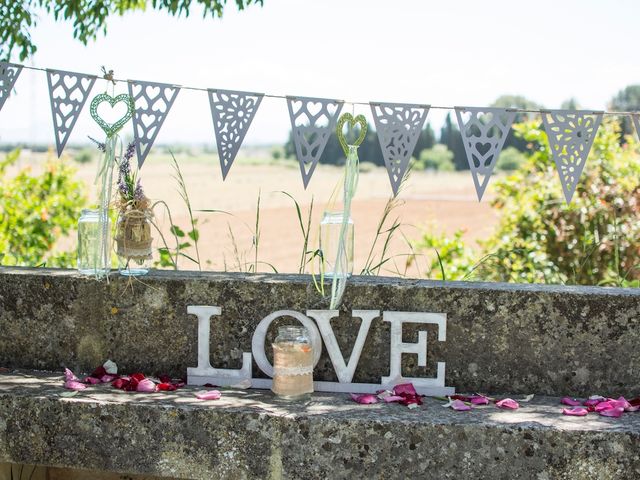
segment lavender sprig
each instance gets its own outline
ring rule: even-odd
[[[106,144],[95,139],[90,136],[88,136],[89,139],[96,144],[97,148],[102,152],[105,153],[106,151]]]

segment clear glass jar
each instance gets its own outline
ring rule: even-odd
[[[354,259],[354,225],[353,220],[349,217],[343,233],[343,212],[324,212],[320,225],[320,250],[322,251],[324,267],[324,276],[330,278],[336,275],[349,277],[353,273]],[[344,264],[343,269],[337,268],[336,264],[339,260],[339,255],[343,256]],[[341,237],[344,233],[344,241],[343,246],[344,250],[339,252]]]
[[[151,224],[149,214],[139,210],[131,210],[121,215],[117,223],[116,236],[116,247],[119,260],[119,269],[121,274],[127,276],[138,276],[147,274],[149,270],[149,265],[152,259],[152,249]]]
[[[278,396],[290,399],[298,399],[313,392],[313,348],[306,328],[299,326],[283,326],[278,329],[278,334],[273,344],[273,364],[274,370],[272,390]]]
[[[104,257],[105,253],[102,247],[102,239],[100,221],[100,212],[96,209],[83,209],[78,222],[77,268],[80,273],[86,275],[102,275],[108,273],[110,269],[105,267]],[[108,223],[107,236],[109,236],[110,230],[110,219],[107,218]],[[109,240],[107,237],[105,248],[108,250]]]

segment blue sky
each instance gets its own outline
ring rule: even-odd
[[[109,18],[108,33],[86,47],[72,38],[72,26],[43,15],[33,35],[40,50],[28,64],[98,74],[102,64],[115,70],[117,77],[165,82],[194,86],[224,88],[361,101],[390,101],[450,105],[486,106],[502,93],[521,94],[552,109],[573,95],[584,108],[603,109],[612,95],[628,84],[640,83],[636,21],[640,16],[640,2],[629,0],[448,1],[404,0],[264,0],[264,7],[252,6],[240,13],[230,0],[222,20],[203,19],[197,10],[188,18],[177,19],[151,11]],[[45,74],[25,70],[17,83],[17,91],[0,113],[0,141],[54,142]],[[159,136],[158,143],[214,143],[207,93],[182,90]],[[265,99],[246,139],[247,144],[281,143],[286,139],[289,123],[285,100]],[[86,108],[70,139],[70,143],[84,142],[87,134],[100,135]],[[439,126],[446,112],[431,110],[430,122]],[[95,95],[106,88],[100,80],[92,91]],[[367,107],[356,107],[356,112],[371,116]]]

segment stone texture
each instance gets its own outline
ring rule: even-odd
[[[470,412],[456,412],[441,407],[442,401],[427,398],[424,406],[414,410],[395,404],[359,405],[339,394],[314,394],[308,402],[286,403],[260,391],[224,390],[222,400],[206,402],[195,400],[193,387],[169,393],[145,394],[120,392],[107,385],[92,387],[70,398],[61,397],[61,375],[25,373],[0,374],[0,462],[27,463],[164,477],[207,479],[292,479],[413,478],[436,479],[473,478],[510,479],[635,479],[640,477],[640,413],[627,413],[620,420],[591,415],[583,419],[562,416],[558,398],[536,397],[516,411],[504,411],[492,406],[477,408]]]
[[[353,277],[346,290],[340,320],[333,321],[338,341],[344,349],[355,340],[360,321],[348,318],[351,309],[366,309],[443,312],[448,314],[447,343],[435,342],[435,328],[429,331],[428,368],[416,367],[416,356],[404,355],[403,362],[405,376],[435,376],[436,361],[447,362],[447,384],[461,391],[529,393],[556,395],[637,395],[640,391],[640,327],[640,289],[627,289],[422,281],[369,277]],[[180,377],[185,376],[187,367],[196,365],[197,319],[186,314],[187,305],[205,304],[222,306],[222,316],[212,320],[211,349],[214,367],[239,368],[242,351],[250,351],[251,335],[259,320],[275,310],[329,308],[316,291],[309,276],[288,275],[155,272],[141,279],[129,280],[114,274],[108,283],[78,276],[74,271],[12,268],[0,268],[0,366],[57,371],[67,366],[84,373],[111,357],[125,372],[166,373]],[[388,374],[389,324],[378,319],[374,321],[353,381],[360,382],[379,382],[381,376]],[[336,380],[325,351],[314,373],[317,380]],[[405,327],[405,341],[417,341],[416,328]]]

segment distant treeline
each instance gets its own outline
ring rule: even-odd
[[[423,150],[432,148],[436,144],[443,144],[453,155],[453,163],[456,170],[465,170],[469,168],[455,114],[449,112],[437,137],[431,125],[427,123],[419,138],[413,154],[417,159]],[[630,85],[616,94],[609,103],[608,108],[615,111],[640,111],[640,85]],[[360,161],[366,161],[382,166],[384,161],[376,133],[371,125],[369,125],[366,137],[358,151]],[[539,104],[519,95],[502,95],[490,107],[509,108],[514,108],[526,110],[536,110],[545,108]],[[335,135],[332,135],[319,161],[324,164],[344,164],[345,156]],[[505,142],[504,148],[512,147],[521,152],[525,152],[527,142],[515,136],[512,129]],[[284,152],[287,157],[295,158],[295,148],[291,132],[289,138],[284,147]],[[623,135],[632,133],[632,125],[627,117],[621,117],[622,129],[621,142],[624,142]],[[563,103],[559,108],[568,109],[578,109],[582,108],[575,99],[571,98]],[[515,120],[516,123],[524,121],[528,114],[518,113]]]

